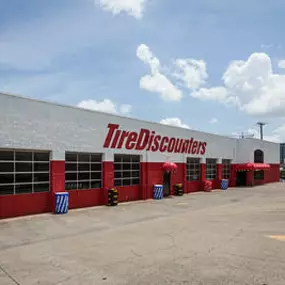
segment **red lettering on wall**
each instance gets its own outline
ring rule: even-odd
[[[105,139],[103,146],[105,148],[117,148],[119,149],[124,148],[128,150],[132,150],[135,149],[139,151],[145,150],[154,152],[158,151],[162,152],[175,153],[181,153],[202,155],[205,154],[206,150],[207,143],[205,142],[196,140],[192,137],[189,139],[178,138],[165,136],[163,137],[155,132],[147,129],[140,129],[139,135],[136,131],[119,130],[119,124],[108,124],[108,132]]]
[[[119,141],[119,143],[117,147],[119,149],[121,149],[126,138],[128,138],[129,134],[129,132],[127,131],[123,131]]]
[[[159,149],[159,143],[161,139],[161,136],[159,135],[155,137],[154,140],[154,144],[151,149],[154,153],[155,152]]]
[[[154,130],[153,132],[152,130],[151,135],[149,141],[148,146],[146,150],[149,151],[151,148],[152,144],[155,134]]]
[[[109,130],[106,137],[103,147],[105,148],[109,148],[111,141],[113,137],[113,135],[115,131],[116,130],[120,127],[119,126],[118,124],[108,124],[108,128]]]
[[[197,153],[198,149],[197,146],[198,148],[199,142],[198,141],[194,141],[193,144],[191,152],[193,154],[199,154]]]
[[[176,139],[175,138],[171,138],[168,144],[167,152],[172,153],[174,149],[176,141]]]
[[[114,138],[111,145],[111,148],[116,148],[117,143],[121,133],[121,130],[117,130],[115,134]]]
[[[169,140],[169,138],[167,137],[163,137],[161,141],[160,148],[159,147],[160,152],[165,152],[167,148],[167,144]]]
[[[146,129],[142,129],[141,128],[140,133],[137,144],[135,149],[138,150],[143,150],[145,149],[148,142],[149,137],[150,135],[150,131]]]
[[[136,140],[137,142],[138,134],[135,132],[131,132],[128,137],[127,141],[126,142],[126,149],[128,150],[132,150],[135,146]]]
[[[192,150],[193,138],[192,136],[189,143],[189,147],[187,153],[191,154],[192,152]]]
[[[180,153],[184,143],[184,140],[182,139],[176,139],[176,142],[174,150],[175,153]]]
[[[201,155],[205,154],[206,150],[207,143],[205,142],[203,142],[202,145],[202,150],[200,152]]]

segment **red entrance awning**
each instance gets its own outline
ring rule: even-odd
[[[270,165],[269,164],[261,163],[248,163],[244,164],[237,164],[235,168],[237,172],[238,171],[242,171],[241,170],[245,171],[256,170],[266,170],[270,169]]]
[[[165,162],[163,165],[163,169],[167,172],[171,172],[176,170],[177,169],[177,165],[175,163],[171,162]]]

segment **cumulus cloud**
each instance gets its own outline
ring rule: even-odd
[[[285,115],[285,75],[273,73],[271,59],[266,53],[253,53],[246,61],[240,60],[234,61],[229,65],[222,78],[225,86],[223,86],[208,88],[202,88],[192,93],[193,97],[203,100],[215,100],[224,103],[231,103],[235,104],[243,111],[251,115],[260,115],[283,116]]]
[[[224,101],[228,100],[228,92],[226,88],[221,86],[217,87],[209,88],[202,88],[196,91],[192,92],[191,96],[195,98],[197,98],[204,101],[211,100],[226,102]]]
[[[274,47],[274,45],[272,44],[261,44],[261,48],[264,49],[269,49]]]
[[[131,16],[132,16],[138,19],[142,18],[144,9],[147,2],[147,0],[95,0],[95,3],[98,3],[104,10],[109,11],[116,15],[122,12],[125,12]]]
[[[123,104],[118,107],[117,107],[115,103],[108,99],[105,99],[101,101],[98,101],[90,99],[88,100],[84,100],[78,103],[77,106],[81,108],[86,109],[104,112],[106,113],[117,114],[128,115],[131,111],[132,107],[131,105]]]
[[[218,123],[218,119],[216,118],[212,118],[209,122],[210,124],[214,124]]]
[[[208,75],[206,71],[206,64],[203,60],[187,59],[177,59],[174,64],[175,64],[175,70],[173,74],[175,77],[183,82],[186,88],[191,89],[196,89],[203,85],[208,77]]]
[[[191,128],[186,124],[183,123],[182,120],[176,117],[171,117],[173,118],[166,118],[160,121],[161,124],[173,126],[178,127],[189,129]]]
[[[273,131],[271,136],[270,137],[271,141],[277,142],[278,143],[285,142],[285,124],[284,124],[282,125],[281,125],[274,130]]]
[[[120,107],[120,113],[124,114],[125,115],[129,115],[127,114],[131,113],[132,109],[132,105],[126,104],[122,104]]]
[[[285,60],[280,60],[278,63],[279,68],[285,69]]]
[[[160,62],[158,58],[154,56],[148,46],[141,44],[137,49],[136,53],[138,58],[150,67],[151,73],[142,77],[140,80],[140,88],[144,89],[150,92],[154,92],[159,94],[163,100],[168,101],[180,101],[182,97],[182,92],[175,86],[172,83],[163,73],[162,75],[161,69]]]

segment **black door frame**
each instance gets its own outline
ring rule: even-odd
[[[164,197],[167,197],[171,195],[171,172],[168,172],[164,171],[163,174],[163,193]],[[165,186],[167,183],[168,185],[168,190],[166,193],[165,189],[166,191]]]
[[[239,187],[246,187],[247,185],[247,171],[237,171],[236,174],[236,186]],[[243,182],[241,183],[237,183],[239,182],[238,180],[238,176],[242,176],[244,177],[239,178],[243,180]]]

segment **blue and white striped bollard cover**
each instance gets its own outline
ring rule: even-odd
[[[228,187],[228,180],[226,179],[222,179],[221,182],[221,188],[222,190],[226,190]]]
[[[154,199],[159,200],[163,198],[163,185],[154,185],[153,198]]]
[[[69,193],[67,192],[62,192],[60,193],[56,193],[55,196],[55,213],[58,214],[64,214],[68,212],[68,203]]]

